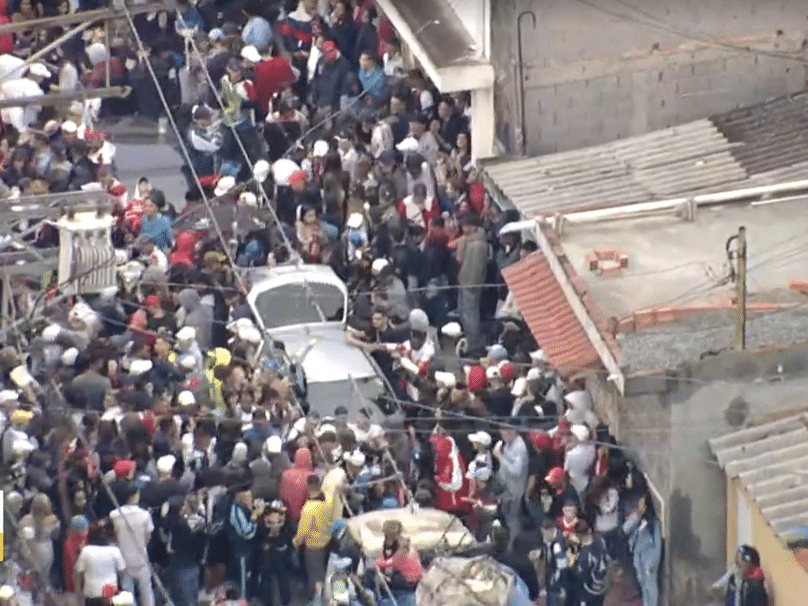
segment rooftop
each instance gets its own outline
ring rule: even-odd
[[[803,530],[808,524],[808,414],[801,414],[736,432],[709,441],[709,445],[728,478],[738,479],[760,509],[761,513],[776,535],[787,541],[796,529]]]

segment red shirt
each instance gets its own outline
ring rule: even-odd
[[[254,66],[253,70],[254,76],[253,80],[260,111],[266,115],[268,111],[270,101],[282,84],[295,82],[295,76],[285,58],[281,57],[274,57],[272,58],[263,60]]]

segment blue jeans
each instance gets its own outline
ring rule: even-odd
[[[480,310],[482,291],[480,287],[468,287],[460,286],[458,290],[458,309],[459,319],[466,337],[468,346],[468,352],[473,355],[479,354],[484,345],[481,329],[481,308]]]
[[[171,598],[176,606],[194,606],[198,603],[200,586],[200,569],[198,565],[189,567],[173,564],[169,564],[169,570],[171,582]]]

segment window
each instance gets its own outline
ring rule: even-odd
[[[280,328],[286,326],[301,324],[314,324],[326,321],[342,321],[345,301],[342,291],[334,285],[310,282],[306,284],[286,284],[260,293],[255,300],[255,307],[266,329]]]

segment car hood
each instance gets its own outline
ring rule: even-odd
[[[308,383],[327,383],[344,381],[352,379],[359,380],[377,376],[375,369],[363,350],[348,343],[341,324],[330,325],[271,329],[270,334],[272,338],[284,342],[287,354],[294,358],[301,354],[307,347],[311,346],[302,363]]]

